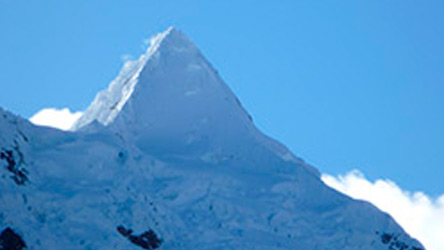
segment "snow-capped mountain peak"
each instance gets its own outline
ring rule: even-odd
[[[389,215],[383,213],[368,203],[351,199],[326,186],[320,179],[316,170],[295,156],[283,145],[260,132],[238,100],[197,48],[181,31],[171,28],[151,38],[151,46],[138,60],[127,63],[108,89],[100,92],[70,133],[37,126],[0,109],[0,249],[131,249],[258,249],[407,250],[422,250],[422,245],[406,234]]]
[[[74,125],[72,129],[76,130],[96,120],[104,125],[107,125],[112,122],[132,95],[135,88],[140,82],[139,77],[143,74],[148,74],[157,68],[160,68],[159,61],[165,61],[169,54],[175,55],[179,54],[188,56],[184,59],[199,57],[199,52],[195,45],[180,31],[171,26],[165,31],[154,36],[150,40],[150,45],[146,51],[138,60],[132,61],[127,61],[124,65],[120,73],[106,90],[99,92],[94,101],[86,111],[84,115]],[[142,83],[143,84],[154,84],[152,83]]]
[[[171,27],[168,30],[153,37],[148,51],[136,61],[127,63],[117,78],[111,83],[109,88],[99,93],[94,101],[74,127],[80,128],[96,120],[122,136],[128,141],[133,141],[139,148],[148,153],[165,156],[178,157],[190,156],[212,162],[218,162],[222,159],[234,159],[246,161],[258,168],[257,162],[263,162],[262,157],[295,162],[299,161],[286,147],[261,133],[254,125],[250,116],[242,106],[240,102],[194,44],[180,31]],[[301,164],[316,175],[317,171],[305,164]]]
[[[232,93],[193,43],[180,31],[172,27],[150,39],[150,46],[145,53],[136,61],[126,62],[120,73],[107,89],[99,93],[94,101],[81,118],[74,126],[75,130],[88,124],[95,119],[104,125],[108,125],[115,121],[120,113],[125,117],[125,122],[139,122],[138,126],[147,126],[156,111],[174,119],[177,126],[184,125],[188,120],[209,118],[207,114],[218,112],[217,116],[221,118],[228,115],[242,116],[248,120],[248,116]],[[163,115],[156,114],[156,121]],[[123,126],[128,128],[128,123]],[[179,117],[182,121],[178,121]]]
[[[95,120],[104,125],[108,125],[120,111],[132,93],[137,82],[138,77],[145,66],[147,61],[158,51],[163,41],[167,36],[174,35],[173,33],[180,33],[174,27],[170,27],[166,31],[153,36],[150,40],[150,45],[146,51],[138,60],[126,62],[119,74],[114,81],[112,81],[109,88],[103,91],[99,92],[94,101],[85,113],[86,114],[74,124],[72,130],[77,130]]]

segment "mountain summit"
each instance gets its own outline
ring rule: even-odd
[[[99,93],[91,105],[69,133],[35,126],[24,120],[0,109],[0,249],[136,249],[257,249],[408,250],[422,250],[422,245],[404,232],[391,217],[366,202],[354,200],[327,187],[320,179],[317,170],[294,155],[283,145],[260,132],[238,100],[198,49],[180,30],[171,28],[151,39],[151,46],[138,60],[127,63],[109,88]]]
[[[106,126],[118,123],[121,128],[116,128],[126,130],[142,128],[160,129],[156,127],[167,125],[169,129],[177,129],[182,125],[192,126],[195,120],[207,115],[211,111],[220,111],[219,117],[229,116],[236,112],[236,118],[247,119],[247,115],[238,104],[233,103],[235,98],[194,44],[181,32],[172,27],[166,31],[151,38],[149,48],[138,60],[126,63],[119,75],[111,84],[109,88],[99,93],[82,118],[74,125],[74,129],[80,128],[95,120]],[[211,105],[205,107],[199,105]],[[154,125],[153,119],[157,121]]]
[[[270,158],[279,158],[289,162],[296,162],[300,161],[284,146],[261,133],[254,125],[251,117],[244,109],[239,101],[194,44],[180,31],[171,27],[166,31],[153,37],[148,51],[136,61],[126,63],[119,76],[113,81],[108,89],[99,93],[91,105],[75,125],[74,129],[82,128],[95,120],[134,143],[141,149],[148,153],[155,154],[159,157],[179,157],[183,158],[200,157],[212,162],[235,160],[257,169],[265,162],[270,162]],[[301,163],[304,167],[317,174],[316,169]]]

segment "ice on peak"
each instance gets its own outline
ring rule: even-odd
[[[243,160],[248,161],[250,166],[269,165],[274,161],[284,161],[290,163],[302,163],[284,146],[261,133],[254,125],[250,116],[244,109],[239,101],[194,44],[180,31],[171,27],[168,30],[153,37],[147,52],[135,61],[126,63],[119,75],[111,84],[109,88],[99,93],[94,101],[75,125],[76,130],[96,120],[136,144],[140,149],[158,156],[166,154],[180,155],[199,159],[206,155],[217,155],[218,161]],[[311,167],[307,168],[316,173]]]
[[[166,31],[160,33],[150,38],[149,46],[144,54],[141,55],[137,60],[125,62],[119,74],[110,84],[108,88],[98,93],[94,101],[88,108],[84,114],[73,126],[70,130],[77,130],[96,120],[105,126],[111,123],[121,110],[131,96],[138,81],[139,76],[146,66],[148,61],[151,61],[151,66],[154,66],[162,54],[180,53],[191,52],[191,54],[199,53],[194,44],[180,31],[170,26]]]
[[[104,125],[108,125],[117,115],[133,92],[139,75],[146,63],[159,49],[164,39],[173,33],[178,33],[172,26],[165,31],[150,38],[150,44],[145,53],[140,56],[137,60],[131,61],[130,60],[125,62],[119,74],[110,84],[109,88],[98,93],[94,101],[88,108],[85,113],[73,126],[70,130],[77,130],[89,124],[95,120]]]
[[[150,54],[153,53],[163,46],[164,46],[164,42],[167,43],[179,45],[183,46],[186,45],[190,45],[194,46],[188,38],[181,31],[177,29],[172,26],[171,26],[165,31],[157,34],[150,38],[149,47],[146,54]]]
[[[172,33],[177,32],[178,31],[172,26],[171,26],[168,28],[163,32],[157,34],[150,38],[150,44],[160,43],[164,38],[168,36]]]
[[[131,97],[136,89],[141,89],[137,92],[145,92],[144,89],[151,88],[147,92],[152,92],[152,88],[161,89],[169,92],[173,88],[183,88],[184,96],[194,96],[202,91],[200,86],[206,77],[207,82],[217,82],[218,88],[222,87],[223,91],[231,93],[218,76],[216,72],[201,54],[197,47],[193,44],[185,34],[173,27],[169,27],[166,31],[160,33],[154,36],[150,40],[150,45],[144,54],[134,61],[127,61],[124,65],[119,74],[111,83],[108,89],[99,92],[92,104],[87,109],[84,114],[74,125],[72,130],[77,130],[95,120],[106,126],[113,122]],[[150,97],[152,93],[138,93],[137,96],[143,95],[146,98],[154,98]],[[139,103],[147,108],[144,103]],[[145,85],[137,88],[138,85]]]

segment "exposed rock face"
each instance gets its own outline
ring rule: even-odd
[[[14,151],[10,149],[3,149],[0,153],[0,160],[4,160],[4,164],[6,168],[12,175],[11,177],[17,185],[24,185],[28,180],[27,175],[26,177],[27,172],[26,169],[22,168],[21,166],[23,163],[23,156],[18,147],[14,147]],[[15,156],[13,155],[17,155],[18,160],[16,162]]]
[[[10,228],[8,227],[1,232],[0,237],[0,250],[20,250],[26,248],[26,245],[22,238],[17,234]]]
[[[380,235],[381,242],[386,245],[388,249],[393,250],[425,250],[422,248],[417,246],[411,245],[408,244],[398,238],[398,235],[394,234],[386,233],[379,234],[381,233],[378,232],[375,234]]]
[[[145,249],[155,249],[159,248],[162,243],[162,240],[158,238],[154,231],[150,229],[139,235],[134,235],[132,230],[131,229],[127,229],[121,225],[117,227],[117,231],[123,236],[127,238],[132,243]]]

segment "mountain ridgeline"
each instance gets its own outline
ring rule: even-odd
[[[187,36],[177,29],[170,29],[151,38],[151,47],[137,60],[126,63],[120,73],[107,89],[100,92],[71,130],[65,131],[32,125],[26,120],[0,109],[0,250],[21,249],[206,249],[259,249],[404,250],[422,250],[422,245],[410,236],[388,215],[366,202],[352,199],[326,186],[320,179],[318,171],[293,154],[283,145],[259,131],[255,126],[250,116],[216,71]]]

